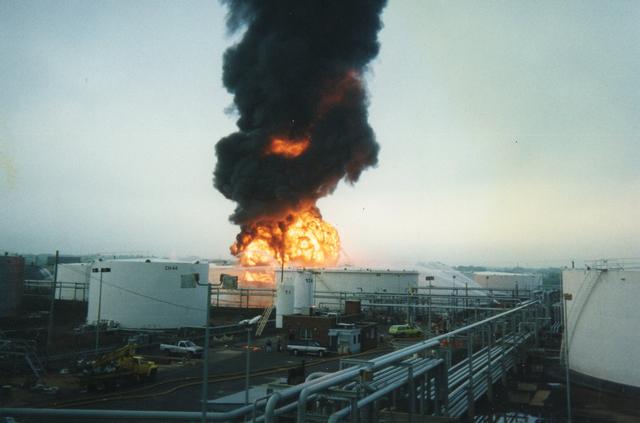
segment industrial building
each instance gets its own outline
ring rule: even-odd
[[[62,264],[58,265],[57,273],[56,290],[55,298],[59,300],[78,301],[87,301],[89,292],[89,281],[92,274],[91,271],[93,267],[93,263],[72,263],[70,264]]]
[[[205,321],[207,290],[206,286],[200,285],[208,283],[208,264],[170,261],[155,259],[132,259],[130,260],[110,260],[94,262],[91,271],[87,319],[87,323],[94,323],[98,321],[114,321],[124,328],[167,329],[191,326],[203,326]]]
[[[503,290],[534,290],[542,288],[542,275],[529,273],[516,273],[504,272],[483,271],[474,273],[474,280],[479,286],[490,289]]]
[[[568,328],[567,340],[564,345],[568,347],[570,368],[576,379],[601,388],[611,387],[615,389],[640,391],[640,368],[637,364],[637,359],[640,355],[640,343],[636,331],[640,317],[640,308],[636,302],[640,297],[640,269],[627,270],[609,263],[601,263],[582,270],[565,270],[562,276],[564,293],[569,295],[566,303]]]
[[[24,276],[25,264],[24,258],[17,256],[11,256],[5,255],[0,257],[0,318],[15,317],[19,310],[22,300]]]

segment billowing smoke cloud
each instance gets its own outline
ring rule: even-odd
[[[377,34],[381,27],[380,14],[387,0],[275,0],[232,0],[223,2],[229,7],[227,23],[230,30],[246,29],[241,41],[225,51],[223,79],[225,87],[234,95],[234,103],[240,117],[237,122],[238,131],[220,140],[215,147],[218,159],[214,175],[214,185],[223,195],[239,204],[230,219],[235,223],[243,224],[264,216],[276,215],[331,193],[341,179],[354,183],[365,168],[376,164],[379,147],[367,119],[367,97],[362,80],[363,69],[379,52]],[[295,158],[265,153],[274,136],[291,140],[308,139],[309,147]]]

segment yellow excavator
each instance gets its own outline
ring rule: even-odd
[[[103,354],[91,360],[86,360],[78,364],[81,368],[79,380],[81,387],[87,389],[95,389],[99,390],[119,387],[129,383],[137,383],[149,380],[154,380],[157,374],[158,366],[155,362],[147,360],[140,356],[135,356],[136,345],[130,344],[108,353]]]

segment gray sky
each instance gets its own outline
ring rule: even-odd
[[[369,72],[370,120],[382,148],[377,168],[365,172],[356,187],[341,184],[334,195],[319,201],[324,217],[340,230],[346,261],[363,264],[410,263],[419,260],[439,260],[453,264],[565,264],[570,258],[640,257],[640,25],[639,1],[484,1],[391,1],[384,12],[380,54]],[[234,130],[235,117],[223,112],[233,101],[221,84],[222,52],[235,41],[226,35],[223,7],[216,2],[100,1],[1,1],[0,11],[0,249],[23,252],[143,252],[173,256],[189,255],[225,257],[238,229],[226,220],[235,206],[211,186],[215,141]]]

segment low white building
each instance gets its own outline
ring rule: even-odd
[[[112,320],[119,323],[124,328],[142,328],[165,329],[192,326],[203,326],[205,321],[207,288],[198,284],[208,283],[209,264],[170,261],[154,259],[132,259],[128,260],[115,260],[97,261],[92,264],[89,282],[89,297],[87,323],[95,323],[100,315],[100,321]]]

